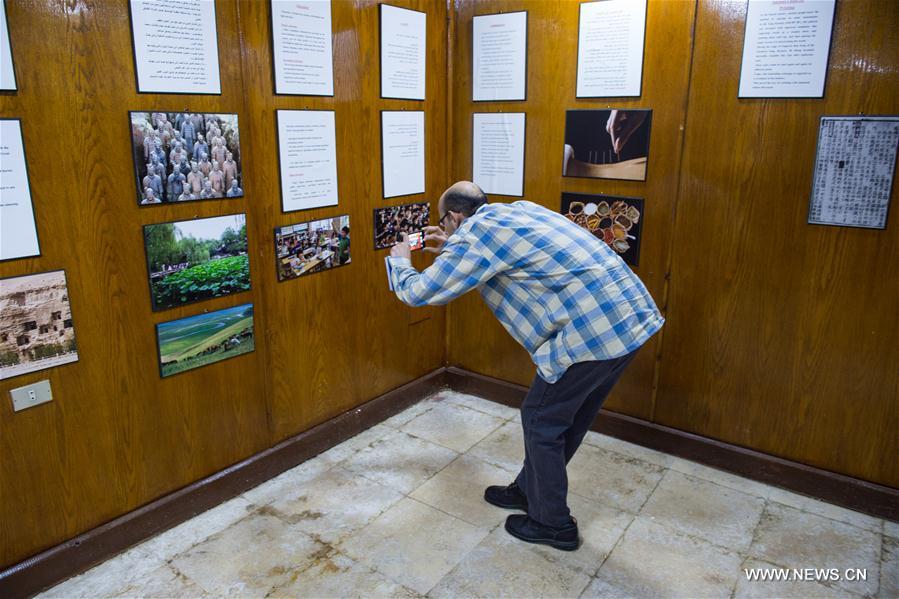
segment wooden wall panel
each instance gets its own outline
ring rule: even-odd
[[[568,0],[456,0],[456,36],[453,55],[455,94],[453,105],[453,162],[455,179],[470,179],[472,174],[472,112],[527,112],[524,198],[558,211],[562,191],[614,194],[646,198],[640,267],[634,268],[664,312],[667,265],[677,185],[689,71],[694,3],[653,0],[648,3],[642,96],[638,98],[591,100],[575,98],[575,90],[579,2]],[[647,182],[639,182],[561,177],[566,109],[607,108],[652,108],[653,114]],[[471,102],[471,75],[472,17],[476,15],[528,10],[528,98],[522,102]],[[530,384],[535,370],[529,356],[500,326],[475,292],[448,306],[448,362],[474,371],[521,384]],[[617,386],[605,407],[642,418],[651,419],[654,371],[661,334],[647,344]],[[514,201],[520,198],[494,196],[490,201]]]
[[[656,412],[660,423],[875,482],[899,487],[899,309],[899,227],[897,186],[893,186],[892,211],[885,231],[806,225],[819,120],[822,115],[899,114],[899,49],[894,38],[899,27],[899,4],[888,0],[838,2],[825,97],[811,100],[739,100],[737,96],[745,13],[742,3],[700,1],[674,249],[669,311]]]
[[[375,0],[333,2],[335,98],[273,96],[267,1],[217,1],[222,96],[136,94],[127,2],[34,0],[7,3],[20,91],[0,94],[0,117],[22,117],[42,257],[0,263],[0,278],[62,268],[67,272],[80,362],[0,382],[0,569],[230,465],[442,365],[445,351],[444,309],[409,310],[388,292],[382,252],[372,249],[372,208],[434,198],[447,182],[445,5],[424,0],[392,2],[428,12],[428,85],[426,102],[381,101],[378,83],[378,9]],[[236,112],[240,115],[245,198],[139,208],[134,199],[128,110]],[[253,291],[156,313],[150,310],[141,229],[142,224],[247,212]],[[340,203],[336,208],[281,214],[273,110],[303,107],[336,109]],[[161,380],[157,372],[154,323],[253,301],[258,347],[255,353]],[[352,265],[284,283],[275,282],[273,227],[346,213],[352,217]],[[379,114],[381,108],[427,110],[427,195],[387,201],[381,198]],[[54,402],[13,414],[8,390],[46,377],[52,383]]]

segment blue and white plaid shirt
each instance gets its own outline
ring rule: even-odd
[[[664,320],[644,285],[617,254],[591,233],[560,214],[530,202],[521,201],[510,204],[489,204],[482,206],[451,235],[432,265],[420,273],[404,258],[388,257],[388,271],[392,287],[401,301],[411,306],[442,305],[476,287],[504,327],[531,355],[540,376],[548,383],[555,383],[572,364],[585,361],[613,359],[636,350],[662,327]]]

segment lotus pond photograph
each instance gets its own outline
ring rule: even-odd
[[[144,237],[147,257],[152,307],[156,311],[180,305],[250,290],[250,275],[247,245],[246,218],[244,214],[223,216],[149,225],[144,226]]]

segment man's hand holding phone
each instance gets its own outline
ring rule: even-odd
[[[445,231],[440,226],[428,226],[423,229],[425,235],[424,237],[425,243],[430,241],[435,243],[434,247],[428,246],[424,247],[424,251],[436,254],[441,252],[448,237]]]
[[[404,258],[411,260],[411,250],[408,241],[408,235],[402,231],[397,234],[397,242],[391,249],[390,256]]]

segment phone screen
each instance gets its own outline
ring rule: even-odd
[[[417,250],[423,248],[424,244],[424,235],[422,231],[417,231],[408,233],[408,239],[409,245],[411,250]]]

